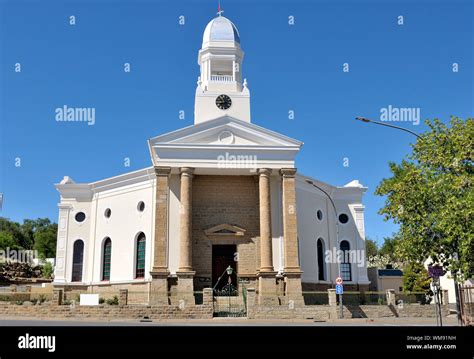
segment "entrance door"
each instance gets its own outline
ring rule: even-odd
[[[223,276],[217,285],[215,289],[220,290],[224,286],[228,284],[228,276],[225,272],[228,267],[231,266],[233,270],[231,277],[231,281],[233,286],[237,287],[237,263],[234,258],[236,251],[236,245],[212,245],[212,286],[214,287],[218,281],[221,276]]]

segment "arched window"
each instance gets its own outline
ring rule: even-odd
[[[317,239],[317,255],[318,275],[318,279],[322,281],[325,280],[326,275],[325,271],[324,250],[324,244],[322,238]]]
[[[352,280],[351,269],[351,265],[349,256],[350,246],[349,242],[344,240],[340,244],[340,249],[343,253],[342,263],[340,264],[341,274],[341,278],[345,281],[350,281]]]
[[[82,282],[83,262],[84,242],[81,240],[77,240],[74,242],[73,249],[73,253],[72,276],[72,282]]]
[[[110,280],[111,260],[111,256],[112,244],[111,239],[107,237],[104,242],[103,245],[103,259],[102,276],[102,280],[106,281]]]
[[[145,270],[145,250],[146,238],[144,234],[145,233],[140,233],[137,238],[136,251],[136,273],[135,277],[138,278],[144,278]]]

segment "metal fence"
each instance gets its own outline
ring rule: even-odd
[[[474,286],[467,286],[459,285],[459,294],[461,313],[462,324],[466,326],[470,326],[474,325]]]
[[[214,317],[245,317],[247,314],[247,295],[245,287],[239,290],[234,287],[230,290],[225,290],[225,286],[223,290],[214,290],[213,297]]]

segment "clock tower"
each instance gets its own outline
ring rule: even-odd
[[[233,23],[222,15],[222,11],[218,11],[218,16],[209,22],[204,31],[202,46],[198,55],[198,63],[200,67],[200,74],[197,85],[195,99],[195,124],[201,123],[210,120],[227,115],[250,123],[250,95],[246,81],[242,79],[242,63],[244,54],[240,46],[239,32]]]

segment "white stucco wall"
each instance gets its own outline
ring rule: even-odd
[[[325,190],[332,198],[337,210],[337,215],[344,213],[349,216],[349,221],[345,224],[339,223],[336,228],[336,219],[331,202],[324,193],[306,182],[307,177],[299,175],[297,179],[297,202],[299,247],[302,271],[302,281],[308,283],[332,283],[339,274],[339,265],[334,261],[325,262],[325,280],[319,281],[317,259],[317,240],[322,237],[324,244],[323,251],[339,249],[336,238],[336,230],[338,229],[339,243],[346,239],[350,244],[350,249],[365,252],[365,244],[364,221],[362,199],[363,189],[356,187],[335,187],[310,179]],[[365,260],[361,267],[356,263],[351,263],[352,280],[344,284],[368,284],[366,264]],[[317,210],[322,210],[323,217],[321,221],[317,218]]]
[[[112,242],[110,283],[117,283],[135,281],[141,281],[149,279],[152,262],[154,227],[154,202],[155,180],[151,178],[146,178],[138,182],[105,190],[96,190],[90,201],[81,201],[70,199],[61,199],[60,207],[69,205],[69,210],[60,209],[60,224],[65,217],[67,229],[67,233],[64,237],[67,249],[65,255],[63,268],[56,268],[55,275],[55,282],[71,282],[72,275],[73,247],[75,241],[81,238],[84,242],[84,253],[82,282],[89,284],[103,283],[102,278],[103,242],[108,236]],[[140,231],[146,235],[146,246],[145,279],[135,279],[136,239]],[[81,211],[86,214],[86,220],[79,224],[74,218],[76,214]],[[62,252],[60,248],[62,244],[61,230],[58,232],[58,261],[60,261]],[[141,213],[137,207],[140,200],[145,203],[145,210]],[[108,207],[112,212],[110,218],[106,218],[104,214]]]

